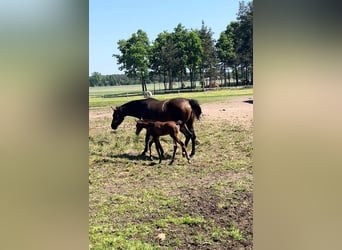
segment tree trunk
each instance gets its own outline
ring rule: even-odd
[[[200,80],[200,84],[203,89],[205,87],[205,83],[204,76],[202,69],[200,68],[199,72]]]
[[[245,85],[248,85],[248,67],[246,63],[245,68]]]
[[[223,67],[224,75],[224,85],[226,88],[227,84],[227,77],[226,66],[224,63]]]
[[[237,87],[239,83],[238,78],[238,71],[237,66],[234,66],[235,72],[235,84]]]
[[[163,76],[164,90],[168,89],[167,88],[166,77],[166,71],[163,71]]]
[[[192,76],[193,74],[192,79],[192,88],[195,88],[195,72],[196,71],[192,70]]]
[[[146,89],[146,85],[145,84],[143,75],[141,75],[141,80],[142,88],[142,92],[145,93]]]
[[[169,90],[173,89],[172,88],[172,72],[173,71],[169,70]]]
[[[228,67],[228,75],[227,73],[228,81],[228,85],[230,88],[231,84],[231,75]]]
[[[181,89],[184,89],[185,85],[183,79],[183,70],[181,70],[180,75],[181,85]]]

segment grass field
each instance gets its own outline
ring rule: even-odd
[[[189,165],[178,147],[174,165],[168,165],[173,151],[171,139],[166,137],[161,140],[167,158],[159,165],[154,147],[152,151],[154,158],[152,162],[146,157],[139,156],[143,149],[143,133],[138,137],[134,135],[135,119],[127,117],[116,132],[110,130],[111,117],[100,117],[89,120],[89,249],[96,249],[252,249],[252,155],[252,127],[234,124],[226,120],[220,123],[216,120],[204,119],[195,123],[195,127],[200,144],[196,148],[196,154]],[[216,93],[216,100],[220,100],[226,91],[214,91],[206,94]],[[211,100],[203,93],[193,93],[200,100]]]
[[[154,97],[161,100],[176,97],[180,97],[193,98],[197,99],[200,103],[215,102],[224,100],[230,97],[238,96],[251,95],[253,94],[253,88],[244,88],[238,89],[232,88],[234,89],[222,89],[200,92],[195,92],[175,93],[171,94],[155,95]],[[103,89],[99,87],[89,89],[89,107],[96,107],[115,106],[120,105],[131,100],[141,99],[143,96],[124,97],[108,98],[104,98],[94,97],[95,95],[104,94],[115,94],[127,92],[134,92],[141,85],[134,85],[123,88],[125,86],[111,87],[102,87]]]

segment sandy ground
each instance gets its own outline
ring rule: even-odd
[[[227,120],[233,124],[237,124],[244,125],[250,127],[253,123],[253,100],[252,96],[244,96],[242,97],[234,97],[227,99],[227,101],[211,103],[201,105],[203,114],[203,119],[218,120],[223,120],[221,119]]]

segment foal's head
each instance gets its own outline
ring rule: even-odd
[[[136,132],[135,130],[136,135],[139,135],[142,129],[144,128],[149,129],[147,128],[151,127],[151,122],[141,120],[137,120],[136,125]],[[153,126],[153,123],[152,124]]]

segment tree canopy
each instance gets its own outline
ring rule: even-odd
[[[128,77],[136,78],[136,77],[140,78],[142,86],[142,91],[147,91],[146,84],[146,79],[148,76],[148,70],[150,66],[150,61],[149,61],[151,46],[147,34],[143,31],[139,29],[136,33],[132,34],[131,38],[127,40],[118,40],[118,48],[122,55],[112,55],[118,59],[118,64],[121,64],[119,70],[124,70]]]

